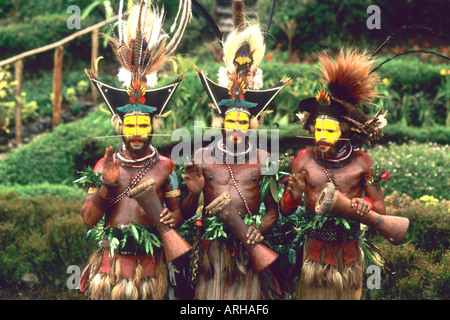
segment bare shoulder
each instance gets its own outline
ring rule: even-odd
[[[374,163],[372,159],[369,154],[360,150],[356,150],[358,151],[355,151],[355,160],[362,168],[363,166],[364,171],[368,171],[373,164]]]
[[[94,167],[93,171],[97,173],[102,173],[103,171],[104,158],[101,158],[96,164]]]
[[[266,160],[271,158],[271,154],[265,150],[261,149],[257,149],[257,152],[259,161],[265,165],[266,161]]]
[[[175,166],[174,162],[170,158],[160,155],[159,157],[158,164],[159,166],[165,173],[170,174],[175,167]]]
[[[307,163],[309,163],[312,159],[311,148],[307,148],[300,151],[295,159],[294,159],[291,170],[293,173],[302,171],[305,167]]]
[[[200,166],[203,162],[204,156],[205,156],[205,152],[207,148],[203,148],[203,147],[196,150],[195,150],[193,158],[193,162],[196,164],[200,164]]]

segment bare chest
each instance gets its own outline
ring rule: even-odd
[[[215,186],[224,186],[233,185],[234,182],[247,186],[257,185],[261,176],[260,166],[256,165],[242,164],[243,165],[236,164],[232,165],[220,164],[215,164],[203,167],[203,172],[205,177],[206,183]]]
[[[307,174],[306,177],[307,188],[311,191],[320,192],[327,182],[331,182],[342,192],[345,194],[352,195],[358,194],[362,192],[364,183],[364,169],[356,163],[351,163],[342,168],[326,168],[312,161],[305,169]]]

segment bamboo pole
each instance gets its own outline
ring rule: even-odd
[[[78,37],[91,32],[96,29],[98,29],[109,23],[118,19],[118,15],[108,20],[106,20],[75,33],[57,42],[35,49],[31,50],[15,56],[7,59],[0,62],[0,67],[6,65],[11,64],[15,62],[24,58],[57,48],[77,38]]]
[[[99,31],[100,30],[96,29],[92,31],[92,38],[91,59],[91,65],[93,66],[98,57],[99,53]],[[98,93],[97,89],[91,81],[91,94],[93,102],[96,103],[98,100]]]
[[[60,124],[61,120],[62,96],[62,84],[63,62],[63,57],[64,47],[60,46],[55,49],[54,61],[53,78],[53,117],[52,122],[53,128]]]
[[[23,64],[23,60],[18,60],[15,64],[15,79],[16,83],[15,94],[15,139],[17,144],[22,144],[23,140],[22,131],[22,106],[23,100],[21,94],[22,84]]]

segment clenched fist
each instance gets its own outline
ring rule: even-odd
[[[306,178],[306,173],[303,169],[303,171],[301,171],[299,175],[292,174],[287,177],[286,189],[285,189],[289,194],[292,200],[296,201],[297,200],[301,197],[305,189],[306,183],[305,176]]]
[[[205,181],[202,168],[198,165],[191,163],[187,164],[185,164],[185,172],[182,176],[182,177],[185,182],[187,187],[191,194],[198,195],[202,192],[205,184]]]
[[[351,201],[351,207],[355,208],[356,206],[357,213],[361,215],[366,214],[371,210],[372,210],[372,204],[362,198],[353,198]]]

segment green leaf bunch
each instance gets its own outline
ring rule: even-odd
[[[84,188],[100,188],[101,186],[100,177],[103,175],[101,174],[93,171],[93,170],[90,166],[86,166],[84,170],[78,172],[79,176],[81,177],[74,181],[74,184],[79,187]]]
[[[115,251],[119,248],[124,248],[129,238],[131,238],[140,246],[144,247],[146,254],[152,256],[154,253],[154,247],[161,248],[162,244],[157,235],[150,231],[151,226],[145,226],[136,223],[132,223],[129,225],[122,228],[104,226],[104,216],[101,221],[93,228],[88,231],[88,237],[92,237],[94,239],[99,241],[107,239],[109,241],[110,255],[113,256]]]

